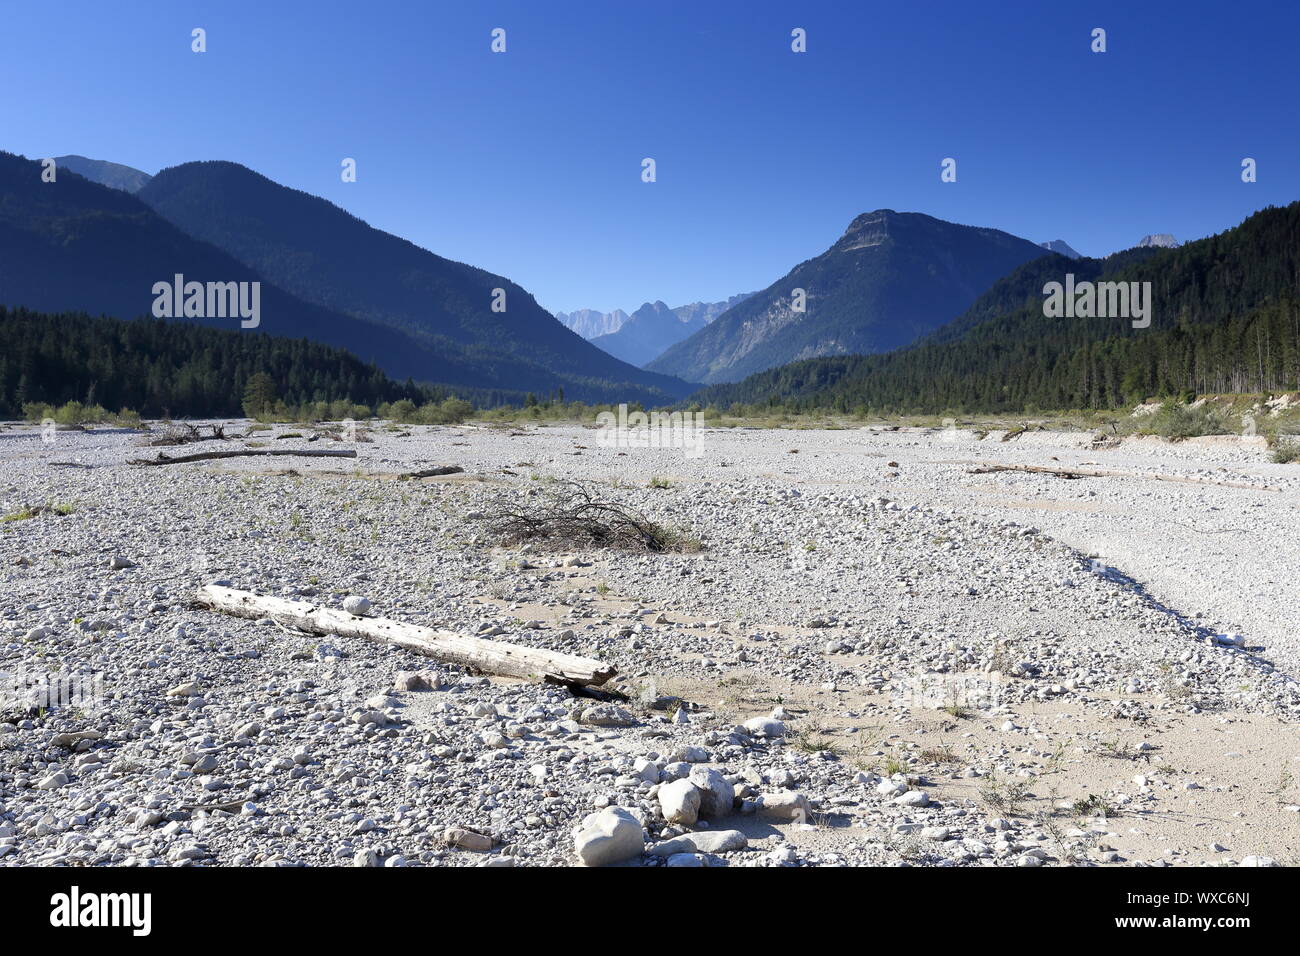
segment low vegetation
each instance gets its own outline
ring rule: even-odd
[[[65,516],[71,514],[75,509],[72,504],[50,502],[46,504],[30,505],[0,517],[0,523],[9,523],[27,520],[46,514]]]

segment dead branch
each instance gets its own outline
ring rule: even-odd
[[[652,522],[641,513],[620,504],[596,498],[588,487],[577,481],[560,481],[538,505],[519,504],[513,499],[501,498],[485,518],[491,530],[507,544],[535,541],[569,547],[587,545],[595,547],[638,548],[653,552],[669,551],[674,543],[674,534]]]
[[[163,446],[173,446],[212,440],[229,440],[224,431],[224,425],[216,424],[209,426],[211,434],[204,436],[199,427],[187,422],[169,423],[163,433],[144,444],[152,447]]]
[[[171,458],[160,452],[156,459],[133,459],[127,464],[152,466],[241,457],[282,456],[356,458],[357,454],[356,450],[301,449],[242,449],[244,450],[205,452]]]
[[[465,469],[461,466],[449,465],[443,465],[421,470],[404,473],[398,476],[402,479],[415,479],[463,473]]]

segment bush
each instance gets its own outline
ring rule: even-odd
[[[1230,415],[1207,403],[1195,408],[1168,400],[1156,413],[1138,423],[1137,434],[1160,436],[1173,441],[1208,435],[1237,434],[1241,429],[1235,426]]]
[[[474,406],[469,402],[453,397],[436,404],[432,402],[419,406],[407,399],[381,405],[378,410],[378,417],[404,424],[425,424],[429,425],[458,424],[468,418],[474,411]]]
[[[117,416],[112,416],[102,407],[98,405],[83,406],[80,402],[72,401],[58,408],[42,403],[26,403],[23,407],[23,415],[29,422],[39,423],[47,419],[52,419],[57,423],[63,425],[73,425],[105,423],[125,415],[134,416],[138,424],[138,415],[125,409]]]
[[[1275,446],[1272,458],[1274,462],[1283,464],[1296,462],[1300,461],[1300,442],[1293,440],[1281,441]]]

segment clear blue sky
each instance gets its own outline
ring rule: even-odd
[[[1086,255],[1107,254],[1155,231],[1192,239],[1231,226],[1259,207],[1300,199],[1300,2],[1275,0],[1243,5],[1199,0],[1088,3],[1036,0],[959,3],[572,0],[509,2],[217,0],[62,0],[56,5],[8,2],[0,29],[0,148],[34,157],[78,153],[147,170],[199,159],[236,160],[284,184],[326,197],[367,221],[439,253],[511,277],[551,310],[633,308],[656,297],[674,305],[762,288],[832,243],[857,213],[883,207],[1004,229],[1035,241],[1063,238]],[[337,172],[343,156],[358,160],[359,183],[342,184]],[[1242,184],[1239,164],[1246,155],[1259,161],[1259,183]],[[648,155],[658,163],[658,183],[642,184],[640,162]],[[1089,52],[1092,28],[1108,30],[1108,53]],[[958,159],[958,182],[939,182],[942,158]],[[807,29],[808,53],[789,51],[793,27]],[[190,52],[190,30],[208,31],[208,53]],[[507,53],[488,50],[493,27],[507,29]]]

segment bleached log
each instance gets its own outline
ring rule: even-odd
[[[385,618],[360,616],[303,601],[276,598],[216,585],[206,585],[195,596],[196,603],[213,611],[250,619],[268,618],[280,624],[313,634],[353,638],[400,646],[415,653],[491,674],[574,685],[601,685],[617,673],[613,666],[593,659],[466,636],[450,631],[403,623]]]
[[[1151,472],[1141,473],[1102,469],[1004,464],[975,467],[968,470],[968,474],[981,474],[1010,471],[1047,474],[1068,478],[1089,477],[1106,477],[1135,478],[1184,483],[1206,484],[1218,486],[1264,491],[1282,491],[1279,487],[1193,476],[1168,475]]]

